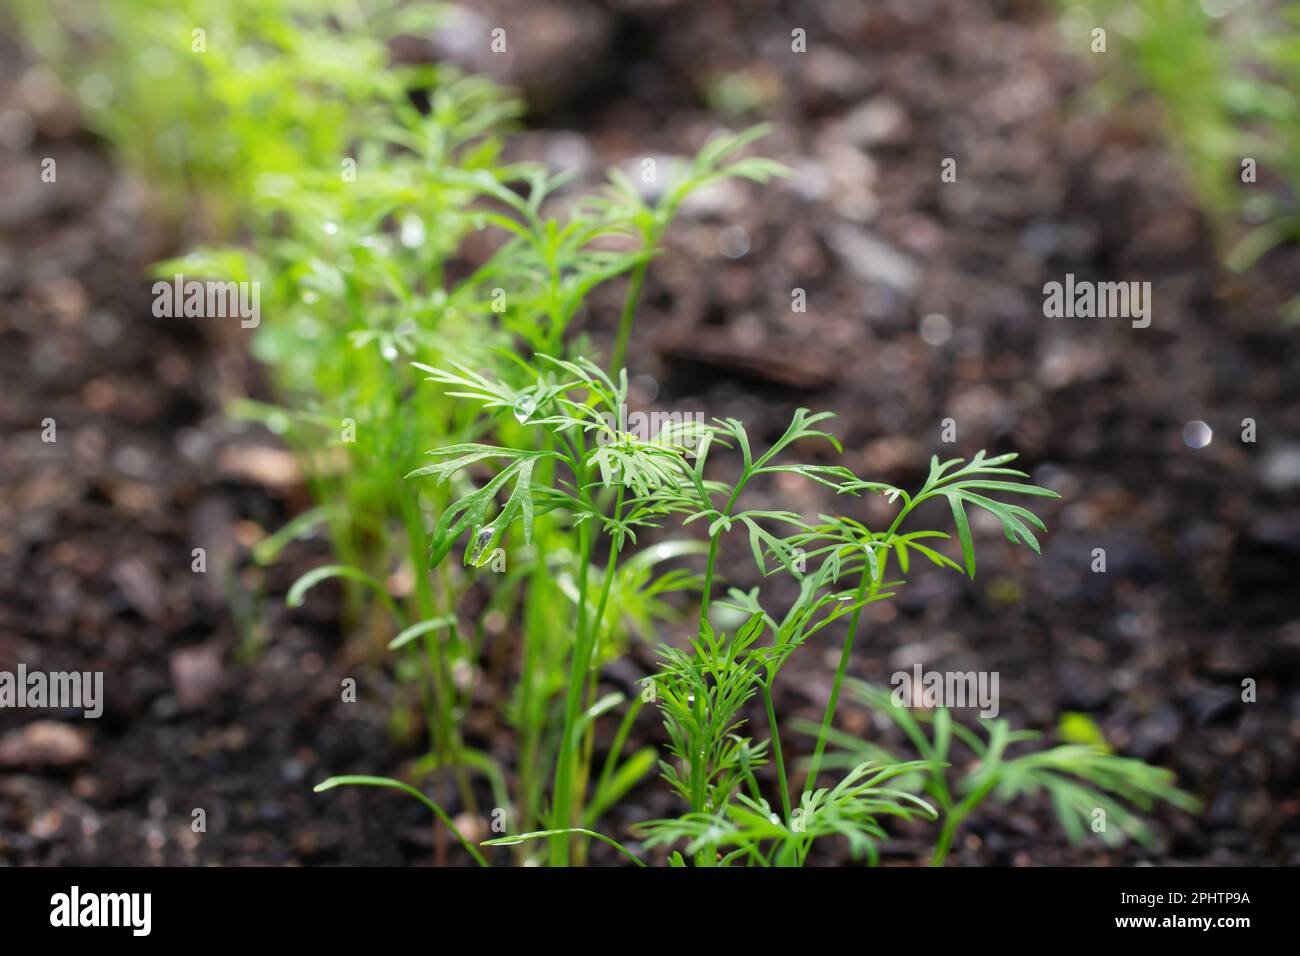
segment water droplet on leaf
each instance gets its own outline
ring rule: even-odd
[[[513,409],[514,415],[517,421],[522,423],[528,420],[536,409],[536,399],[532,396],[525,396],[516,402]]]
[[[473,565],[477,564],[487,546],[492,542],[495,532],[491,525],[487,525],[478,531],[472,543],[466,556],[466,563]]]

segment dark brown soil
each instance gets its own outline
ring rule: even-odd
[[[904,486],[920,482],[930,455],[1019,450],[1038,480],[1064,494],[1042,511],[1049,527],[1041,560],[977,525],[980,573],[973,583],[931,568],[873,614],[853,671],[878,683],[907,668],[998,670],[1004,717],[1051,734],[1062,710],[1091,714],[1117,750],[1170,768],[1207,805],[1200,816],[1160,811],[1161,850],[1071,848],[1043,802],[987,807],[963,829],[953,864],[1300,863],[1300,600],[1293,586],[1300,553],[1300,332],[1281,325],[1276,309],[1297,292],[1300,255],[1283,248],[1243,277],[1224,274],[1150,105],[1136,100],[1105,116],[1072,108],[1090,80],[1039,3],[908,0],[877,4],[507,3],[479,14],[520,37],[546,37],[508,63],[478,63],[524,85],[536,112],[516,151],[599,176],[606,165],[692,152],[720,123],[777,122],[763,150],[801,173],[793,184],[718,189],[688,211],[652,272],[630,369],[655,381],[661,406],[742,418],[756,436],[776,437],[797,405],[834,410],[850,468]],[[344,645],[333,600],[322,589],[302,612],[283,609],[287,585],[328,554],[323,541],[297,543],[267,572],[251,564],[249,546],[308,504],[291,459],[261,435],[236,433],[220,414],[224,399],[262,387],[240,337],[150,316],[146,267],[177,244],[147,204],[148,188],[115,168],[64,108],[49,104],[10,41],[0,41],[0,493],[0,666],[106,671],[111,689],[102,720],[0,711],[0,861],[23,864],[284,864],[464,862],[438,847],[418,804],[379,792],[312,794],[310,785],[334,772],[395,773],[420,754],[419,742],[389,726],[396,692],[390,671]],[[1043,318],[1042,285],[1065,277],[1151,281],[1155,306],[1149,329],[1120,320]],[[820,717],[839,645],[829,635],[792,664],[777,706],[783,716]],[[621,839],[630,823],[676,811],[662,783],[650,778],[601,827]],[[824,504],[803,485],[778,486],[755,495],[804,511]],[[586,331],[607,342],[620,289],[590,307]],[[888,862],[923,860],[923,834],[910,831],[888,847]],[[860,710],[845,709],[843,727],[897,744]],[[754,584],[745,548],[727,556],[730,584]],[[1208,447],[1188,448],[1182,429],[1196,419],[1214,429]],[[723,100],[744,107],[721,118],[705,97],[725,77]],[[365,689],[358,704],[340,704],[340,680],[353,675]],[[653,665],[650,648],[637,648],[627,672],[638,677]],[[510,763],[508,734],[478,740]],[[58,184],[40,182],[40,160],[57,158]],[[958,182],[938,182],[943,158],[957,158]],[[791,29],[807,30],[808,53],[790,53]],[[191,571],[191,548],[207,548],[207,574]],[[956,445],[939,440],[943,419],[956,420]],[[1092,573],[1093,549],[1106,549],[1107,573]],[[1258,683],[1258,702],[1241,702],[1245,678]],[[807,312],[790,310],[793,289],[806,290]],[[1256,421],[1257,442],[1241,441],[1244,418]],[[192,832],[194,809],[207,812],[207,833]],[[41,441],[45,418],[56,421],[57,442]],[[661,739],[649,713],[636,732]]]

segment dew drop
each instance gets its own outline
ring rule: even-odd
[[[472,564],[476,564],[487,546],[493,539],[494,532],[490,524],[478,531],[467,555],[467,563]]]
[[[525,396],[517,401],[514,406],[513,411],[515,417],[518,422],[522,423],[528,420],[536,409],[536,399],[532,396]]]

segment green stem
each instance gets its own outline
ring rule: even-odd
[[[708,626],[708,616],[711,594],[722,530],[711,535],[702,591],[698,631],[702,635]],[[692,809],[696,812],[703,812],[706,786],[705,769],[701,764],[698,757],[693,757],[690,762]],[[715,866],[716,851],[712,844],[707,844],[696,855],[696,866]],[[722,515],[729,514],[745,483],[747,475],[735,487],[724,508]],[[702,697],[697,703],[698,708],[703,706]]]
[[[708,623],[708,614],[720,536],[716,535],[711,538],[706,567],[706,572],[702,588],[700,613],[699,618],[699,633],[703,633]]]
[[[788,824],[792,818],[788,783],[783,759],[778,727],[776,721],[771,691],[771,683],[775,675],[771,673],[767,681],[763,683],[763,696],[773,747],[773,759],[776,766],[784,821]]]
[[[520,669],[520,712],[523,729],[519,763],[519,788],[520,818],[516,824],[522,829],[529,829],[533,822],[534,769],[537,751],[540,744],[541,721],[536,702],[537,670],[544,666],[542,649],[539,645],[541,629],[536,626],[542,587],[546,587],[547,579],[544,559],[546,542],[544,535],[536,534],[535,538],[539,559],[532,573],[524,609],[523,651]]]
[[[461,752],[461,742],[449,689],[450,680],[442,644],[437,635],[431,633],[426,636],[424,644],[429,663],[438,718],[435,725],[428,728],[441,764],[449,762],[464,809],[477,816],[477,805],[470,787]],[[416,598],[421,620],[427,620],[436,615],[437,611],[428,570],[424,568],[424,532],[418,504],[413,495],[402,494],[402,504],[406,519],[408,543],[413,572],[416,578]]]
[[[858,605],[852,613],[836,672],[831,692],[824,715],[814,751],[804,784],[805,791],[815,788],[822,758],[830,729],[832,725],[851,654],[859,622],[860,614],[871,577],[869,563],[864,567],[861,580],[855,596],[855,601]]]
[[[852,613],[832,689],[804,786],[805,790],[815,787],[821,761],[834,718],[856,635],[862,608],[874,598],[884,578],[893,538],[902,522],[915,504],[908,504],[901,508],[878,545],[880,556],[876,575],[872,575],[870,562],[864,553],[863,573],[855,596],[855,607]],[[876,543],[872,542],[867,547],[876,547]]]
[[[585,800],[593,755],[595,726],[594,721],[588,721],[577,768],[578,780],[575,795],[573,815],[579,819],[584,815]],[[590,626],[592,651],[590,655],[599,659],[599,654],[602,623],[606,609],[617,564],[618,550],[612,547],[604,576],[596,611]],[[596,679],[589,681],[588,706],[593,705],[596,689]],[[616,517],[621,514],[623,490],[620,486],[615,512]],[[578,864],[582,865],[585,859],[584,849],[585,844],[578,845]]]
[[[591,656],[586,639],[586,607],[588,583],[587,569],[590,562],[592,548],[590,522],[584,522],[580,527],[579,579],[577,617],[577,631],[565,701],[565,714],[554,785],[554,805],[551,830],[567,830],[572,822],[571,794],[573,781],[573,763],[574,733],[581,706],[585,681],[585,661]],[[566,834],[551,837],[551,866],[564,867],[569,863],[569,838]]]
[[[636,718],[644,703],[642,696],[638,694],[633,696],[606,755],[596,787],[598,795],[606,789],[618,765],[618,761]],[[589,815],[587,823],[592,824],[596,823],[596,818]]]
[[[619,369],[623,367],[626,357],[632,327],[643,284],[648,268],[650,257],[648,250],[646,256],[637,265],[632,273],[622,309],[615,344],[611,355],[609,372],[615,375]],[[647,250],[653,248],[651,241],[647,239]]]
[[[955,831],[962,821],[962,818],[953,813],[946,816],[930,863],[930,867],[940,867],[944,866]]]
[[[553,626],[556,608],[563,605],[563,598],[558,597],[545,557],[557,550],[548,523],[538,523],[533,537],[536,556],[524,603],[523,652],[519,681],[521,688],[520,710],[522,730],[519,764],[519,793],[520,815],[514,826],[524,830],[532,829],[537,816],[547,775],[544,769],[539,769],[543,735],[546,730],[548,706],[553,693],[546,693],[551,684],[548,677],[555,663],[549,638],[559,629]],[[550,487],[554,478],[554,460],[548,457],[540,461],[537,470],[537,482]],[[544,440],[543,448],[553,450],[556,444],[553,437]]]
[[[711,594],[720,539],[722,532],[720,528],[719,531],[711,536],[705,578],[703,583],[699,624],[701,634],[707,625]],[[745,474],[740,480],[733,490],[721,514],[722,517],[729,516],[733,507],[748,479],[749,475]]]
[[[479,866],[486,868],[489,864],[479,851],[467,840],[439,805],[417,789],[403,782],[389,778],[361,775],[343,775],[329,778],[314,787],[314,792],[323,792],[339,786],[355,785],[370,786],[400,790],[420,800],[448,829]]]
[[[575,781],[574,752],[577,745],[576,730],[580,716],[598,621],[589,626],[587,613],[588,571],[593,552],[593,521],[583,521],[579,530],[581,540],[577,618],[578,626],[565,702],[565,716],[555,777],[552,829],[569,829],[574,822],[573,787]],[[551,862],[553,866],[567,866],[569,862],[569,835],[551,837]],[[613,555],[602,588],[601,612],[607,597],[613,566]],[[623,490],[620,486],[616,507],[616,517],[621,513]],[[578,464],[578,488],[583,486],[583,468]],[[582,458],[576,458],[574,463],[580,463]]]
[[[942,867],[948,855],[951,843],[958,828],[972,811],[980,804],[995,787],[997,783],[996,777],[991,779],[968,795],[960,804],[945,815],[944,822],[930,863],[931,867]]]

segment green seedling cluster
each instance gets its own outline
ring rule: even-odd
[[[1300,2],[1287,0],[1272,5],[1232,1],[1206,4],[1176,0],[1102,0],[1089,6],[1086,14],[1075,4],[1063,4],[1063,16],[1075,26],[1076,43],[1091,43],[1089,30],[1106,29],[1107,50],[1091,62],[1101,82],[1093,94],[1112,103],[1145,88],[1157,97],[1168,130],[1181,155],[1191,186],[1209,213],[1228,267],[1241,272],[1277,245],[1300,241],[1300,122],[1296,98],[1300,83]],[[1300,320],[1300,299],[1287,312],[1292,321]]]
[[[178,206],[191,200],[203,208],[209,244],[158,267],[158,273],[260,283],[263,314],[251,348],[273,373],[274,403],[236,402],[231,413],[263,423],[295,451],[317,504],[256,547],[255,559],[269,564],[293,538],[326,527],[334,557],[295,582],[286,600],[297,607],[317,584],[336,579],[346,587],[345,626],[359,641],[384,645],[424,718],[428,751],[404,779],[352,775],[329,778],[317,790],[353,785],[395,788],[420,799],[478,865],[490,858],[455,822],[454,811],[484,819],[487,793],[509,832],[482,845],[510,845],[517,862],[584,863],[594,840],[641,864],[648,851],[679,865],[804,865],[819,838],[842,838],[855,855],[874,862],[890,821],[936,821],[940,863],[956,829],[984,798],[1049,792],[1071,837],[1087,799],[1110,811],[1116,834],[1146,834],[1114,796],[1145,809],[1153,798],[1186,803],[1156,770],[1080,745],[1007,762],[1002,748],[1023,737],[994,722],[987,746],[937,711],[934,737],[909,761],[845,737],[835,724],[864,607],[890,598],[922,563],[975,575],[970,508],[992,514],[1010,540],[1038,551],[1043,522],[1020,501],[1057,496],[1009,466],[1014,454],[932,463],[926,482],[914,492],[859,478],[844,466],[801,463],[804,450],[840,449],[821,415],[800,409],[778,440],[759,450],[739,420],[673,421],[651,435],[627,432],[627,356],[645,276],[671,224],[691,192],[729,176],[764,185],[787,171],[746,151],[766,129],[714,136],[693,160],[669,170],[653,201],[617,170],[597,193],[576,193],[568,175],[503,158],[517,103],[490,82],[435,65],[393,66],[386,41],[429,26],[424,9],[386,0],[332,4],[290,0],[103,0],[95,30],[69,33],[66,8],[23,2],[17,9],[36,45],[82,89],[94,125]],[[786,664],[816,635],[843,635],[833,689],[798,786],[783,748],[773,689]],[[747,508],[748,492],[793,475],[844,501],[879,494],[897,509],[883,532],[850,517]],[[603,832],[611,810],[657,769],[682,808],[679,816],[638,824],[632,849]],[[633,643],[686,628],[688,633],[659,647],[660,666],[635,693],[601,692],[601,672]],[[779,606],[762,590],[723,589],[722,554],[739,537],[764,576],[790,577],[796,598]],[[596,288],[612,282],[624,290],[607,358],[577,328]],[[473,745],[466,718],[487,705],[515,731],[509,754]],[[630,749],[634,723],[647,704],[659,709],[667,743]],[[951,738],[956,735],[980,755],[981,767],[948,784]],[[947,504],[952,530],[904,527],[927,500]],[[484,705],[474,693],[488,678],[503,701]],[[905,732],[923,717],[896,716]]]
[[[337,171],[355,143],[408,108],[412,92],[446,82],[451,74],[441,67],[394,65],[386,41],[402,34],[427,34],[443,14],[439,6],[385,0],[110,0],[88,5],[80,0],[9,0],[8,7],[40,61],[56,67],[90,128],[110,140],[125,162],[150,184],[167,214],[183,219],[190,235],[223,237],[238,229],[245,215],[257,208],[258,185],[265,174],[297,173],[330,158]]]
[[[412,356],[472,358],[498,369],[535,350],[582,349],[565,336],[595,287],[630,272],[616,346],[625,349],[644,275],[663,234],[690,193],[726,175],[766,181],[781,167],[737,154],[765,130],[715,137],[694,161],[666,171],[666,183],[652,203],[618,170],[599,194],[557,199],[571,177],[501,160],[501,135],[520,111],[518,102],[487,80],[433,65],[391,66],[385,42],[393,35],[428,32],[439,11],[382,0],[364,3],[108,0],[90,24],[64,4],[17,8],[37,49],[72,75],[72,88],[111,89],[113,95],[86,115],[138,171],[176,189],[176,210],[188,199],[230,213],[199,230],[218,237],[238,231],[240,245],[204,247],[157,266],[155,273],[258,283],[263,314],[251,349],[273,372],[277,403],[236,402],[232,415],[261,422],[295,449],[318,505],[256,546],[259,563],[272,563],[288,543],[322,525],[328,529],[336,560],[305,575],[288,593],[294,607],[320,582],[339,578],[347,588],[346,621],[353,632],[389,643],[425,714],[430,746],[425,772],[453,771],[463,804],[477,808],[467,766],[486,775],[500,804],[504,775],[485,754],[463,747],[458,733],[475,687],[455,678],[478,661],[489,611],[526,613],[534,640],[511,712],[527,739],[539,737],[549,700],[564,683],[565,642],[562,610],[569,600],[556,585],[554,557],[573,551],[573,542],[555,538],[513,551],[505,575],[447,566],[426,574],[426,522],[450,503],[448,487],[404,480],[423,463],[427,445],[472,442],[484,427],[463,405],[417,394]],[[628,620],[644,634],[665,611],[665,582],[648,579],[653,565],[675,555],[666,549],[628,569],[623,596]],[[461,249],[469,237],[486,237],[496,251],[460,278]],[[454,613],[467,590],[487,590],[486,609],[466,628]],[[540,792],[528,761],[519,774],[524,793]],[[169,80],[154,93],[149,73],[166,61]]]
[[[574,648],[558,736],[551,739],[555,770],[546,827],[488,841],[488,845],[515,845],[546,839],[552,866],[572,863],[575,839],[589,837],[612,796],[602,788],[620,776],[619,747],[611,748],[594,787],[593,722],[625,701],[622,694],[597,695],[619,562],[646,529],[668,522],[705,527],[708,546],[696,632],[685,647],[661,647],[662,670],[649,681],[647,696],[659,706],[668,736],[667,758],[660,762],[663,779],[684,805],[680,817],[646,822],[636,829],[646,848],[673,846],[673,865],[802,865],[819,837],[845,837],[853,852],[874,860],[886,835],[883,819],[943,819],[935,861],[942,863],[955,828],[995,787],[1004,798],[1045,786],[1058,806],[1079,813],[1092,806],[1111,812],[1117,833],[1146,834],[1111,793],[1147,808],[1154,798],[1188,804],[1161,771],[1084,746],[1063,747],[1016,762],[999,763],[1009,732],[1005,722],[992,722],[971,796],[955,806],[945,782],[952,719],[940,711],[941,742],[923,747],[921,760],[903,761],[879,751],[856,763],[829,789],[818,784],[863,607],[893,596],[904,581],[891,575],[891,561],[906,575],[917,559],[974,576],[976,563],[968,509],[982,509],[998,519],[1008,539],[1039,551],[1040,519],[1013,498],[1057,497],[1010,467],[1015,455],[932,462],[926,482],[916,493],[859,478],[844,466],[804,464],[789,458],[796,447],[838,441],[818,426],[831,416],[799,410],[780,439],[759,454],[739,420],[669,426],[652,437],[631,435],[609,425],[627,401],[627,372],[612,377],[589,360],[560,360],[538,353],[539,368],[505,382],[460,366],[426,371],[453,396],[476,401],[487,414],[507,414],[545,436],[520,448],[475,443],[431,451],[439,461],[415,473],[442,482],[487,459],[505,463],[443,513],[432,539],[433,562],[445,561],[462,535],[467,538],[463,561],[476,564],[516,524],[527,542],[542,518],[570,527],[578,538]],[[813,635],[843,619],[848,625],[832,691],[802,788],[792,790],[773,701],[773,686],[787,662]],[[744,490],[777,475],[795,475],[844,495],[881,494],[898,508],[884,532],[847,517],[743,508]],[[798,583],[798,598],[778,616],[764,606],[761,590],[731,591],[717,603],[743,622],[729,635],[714,628],[710,613],[721,547],[739,532],[762,574],[790,574]],[[950,508],[961,562],[933,548],[951,532],[903,528],[917,506],[941,498]],[[757,741],[746,732],[750,706],[761,702],[768,738]],[[722,481],[712,463],[728,451],[739,456],[739,473]],[[900,782],[926,773],[935,805]],[[775,795],[758,774],[769,764],[775,775]],[[556,464],[547,482],[537,476],[542,460]],[[1068,834],[1077,835],[1076,817],[1062,812]],[[914,717],[896,717],[906,729],[916,725]],[[1092,785],[1070,784],[1069,773]]]

